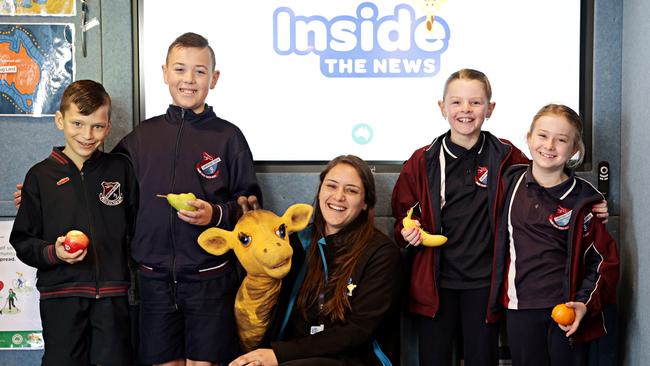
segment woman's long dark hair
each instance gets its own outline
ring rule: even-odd
[[[317,302],[320,293],[332,293],[331,297],[324,303],[321,315],[332,322],[343,322],[351,307],[346,291],[348,281],[360,257],[374,233],[374,209],[376,201],[376,194],[374,178],[371,171],[366,162],[354,155],[342,155],[332,160],[320,174],[320,184],[315,200],[315,214],[310,247],[307,254],[307,272],[297,300],[297,308],[307,320],[307,309]],[[339,232],[337,240],[341,240],[345,243],[336,254],[332,267],[336,270],[328,275],[327,289],[324,283],[324,271],[318,248],[317,240],[325,236],[325,221],[320,208],[319,197],[323,182],[330,170],[340,164],[346,164],[354,168],[362,181],[365,193],[364,201],[367,206],[354,220]]]

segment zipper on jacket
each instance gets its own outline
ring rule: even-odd
[[[97,244],[95,240],[93,225],[92,215],[90,209],[90,202],[87,197],[86,185],[85,184],[85,174],[83,170],[80,170],[80,176],[82,185],[83,195],[86,206],[86,211],[88,215],[90,235],[92,245],[93,255],[95,262],[95,275],[96,291],[95,298],[98,299],[100,298],[99,287],[99,279],[100,275],[99,270],[99,263],[97,251]]]
[[[500,215],[498,215],[498,208],[501,204],[500,201],[505,200],[505,188],[503,185],[503,172],[507,161],[509,160],[512,153],[512,146],[510,146],[504,156],[500,158],[499,168],[497,174],[496,184],[494,198],[492,205],[492,210],[489,209],[490,203],[489,194],[488,197],[488,218],[493,224],[491,230],[493,231],[491,236],[492,250],[493,257],[491,263],[492,268],[490,278],[490,283],[488,293],[488,299],[486,307],[486,313],[485,324],[496,322],[489,319],[494,315],[490,310],[495,295],[497,297],[496,301],[499,301],[498,296],[500,295],[494,293],[494,287],[495,278],[494,269],[496,261],[496,256],[497,244],[500,222]]]
[[[573,209],[576,218],[569,230],[567,234],[567,258],[565,266],[565,275],[563,281],[564,290],[567,301],[575,301],[575,297],[577,290],[572,289],[571,282],[574,275],[573,259],[575,258],[573,253],[575,244],[574,242],[574,238],[576,230],[578,230],[582,236],[582,227],[584,224],[584,213],[589,205],[592,205],[598,201],[589,199],[585,200],[584,199],[577,202]]]
[[[178,155],[185,119],[185,109],[181,107],[181,123],[178,132],[176,140],[173,158],[172,172],[172,176],[170,190],[171,193],[174,193],[175,181],[176,167],[176,163]],[[172,247],[172,252],[171,271],[173,283],[172,288],[176,289],[175,288],[177,283],[176,262],[175,244],[174,227],[175,220],[174,219],[174,210],[172,207],[170,215],[170,232]],[[175,307],[178,308],[176,301],[175,290],[174,292],[174,297]]]

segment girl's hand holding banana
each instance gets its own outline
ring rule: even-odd
[[[430,247],[435,247],[440,246],[447,242],[447,236],[431,234],[420,228],[420,224],[419,221],[411,219],[413,208],[412,208],[407,211],[407,216],[403,218],[402,222],[404,227],[401,233],[405,240],[410,244],[416,246],[420,244]]]

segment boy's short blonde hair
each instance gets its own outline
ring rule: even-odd
[[[451,74],[446,81],[444,86],[443,95],[443,100],[446,96],[448,86],[452,81],[461,79],[466,80],[474,80],[478,81],[482,83],[487,96],[488,101],[491,101],[492,93],[491,85],[487,76],[482,72],[477,70],[465,68],[457,71]]]
[[[74,104],[82,115],[86,116],[91,114],[104,105],[108,105],[108,116],[110,120],[111,106],[111,99],[109,95],[101,84],[92,80],[79,80],[70,84],[64,91],[59,108],[60,113],[63,115],[69,110],[72,104]]]
[[[216,66],[216,60],[214,52],[206,38],[198,34],[191,32],[187,32],[178,37],[172,42],[168,48],[166,59],[166,65],[168,62],[169,56],[174,48],[197,48],[201,49],[206,48],[209,50],[211,62],[211,70],[215,70]]]

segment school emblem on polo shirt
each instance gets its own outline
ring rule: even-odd
[[[552,226],[560,230],[568,230],[571,217],[572,213],[572,210],[559,206],[558,206],[554,214],[550,214],[548,219]]]
[[[123,195],[121,191],[121,184],[118,182],[106,182],[104,181],[101,183],[102,191],[99,195],[99,200],[106,205],[111,206],[115,206],[120,204],[123,200]]]
[[[475,180],[475,184],[480,187],[485,188],[487,187],[488,179],[488,168],[486,167],[478,166],[474,180]]]
[[[202,160],[196,164],[196,169],[199,174],[204,177],[208,179],[213,179],[219,176],[218,164],[222,160],[218,157],[213,156],[206,152],[202,152]]]

